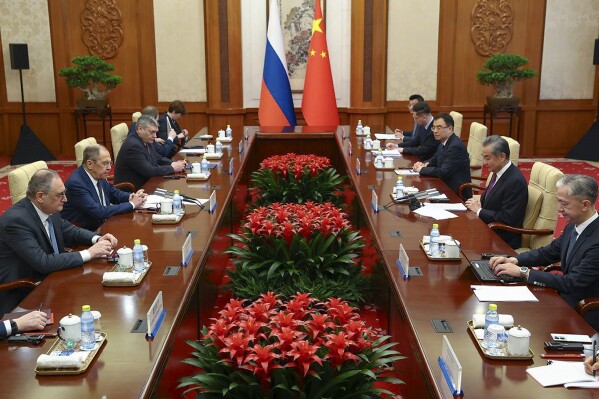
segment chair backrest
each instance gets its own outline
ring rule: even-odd
[[[520,150],[520,146],[519,142],[507,136],[502,136],[508,143],[510,151],[510,161],[516,166],[518,166],[519,160]]]
[[[96,139],[94,137],[91,137],[84,139],[75,144],[75,154],[76,158],[77,166],[81,166],[83,159],[83,153],[85,149],[86,148],[91,145],[96,145],[97,143]]]
[[[548,229],[555,230],[557,222],[558,203],[556,194],[557,190],[556,184],[564,175],[561,171],[554,167],[541,162],[535,162],[532,168],[528,188],[529,195],[523,227],[530,229]],[[526,248],[535,249],[549,244],[554,239],[552,235],[541,236],[531,235],[522,235],[522,242],[521,246]]]
[[[128,133],[128,128],[127,124],[123,122],[112,127],[110,131],[111,133],[112,148],[114,157],[114,162],[116,162],[118,154],[123,143],[127,137]]]
[[[9,189],[12,203],[14,204],[25,197],[28,184],[33,174],[38,170],[47,168],[47,165],[45,161],[38,161],[22,166],[12,171],[8,175]]]
[[[472,122],[470,126],[470,131],[467,146],[467,150],[469,155],[471,168],[476,166],[478,169],[471,170],[471,175],[476,176],[481,176],[482,172],[483,159],[482,158],[482,143],[487,136],[487,127],[484,125],[477,122]]]
[[[463,124],[463,115],[460,113],[455,111],[451,111],[450,114],[452,117],[454,121],[454,130],[455,134],[459,137],[461,137],[462,128]]]
[[[142,113],[138,111],[133,113],[132,114],[132,122],[137,122],[137,121],[142,114],[140,114]]]

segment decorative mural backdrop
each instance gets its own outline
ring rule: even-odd
[[[121,13],[114,0],[86,0],[85,7],[81,15],[82,42],[88,47],[90,54],[105,59],[115,58],[118,53],[119,48],[123,41],[123,30]]]
[[[514,15],[511,4],[508,0],[478,0],[473,9],[471,17],[471,38],[477,52],[483,56],[490,56],[495,54],[504,53],[507,46],[512,39]]]

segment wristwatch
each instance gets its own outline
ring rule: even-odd
[[[527,272],[529,271],[528,267],[520,267],[520,276],[522,279],[526,279]]]
[[[10,320],[11,331],[11,335],[14,335],[19,333],[17,324],[14,320]]]

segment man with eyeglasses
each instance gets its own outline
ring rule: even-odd
[[[128,136],[121,148],[116,162],[115,173],[115,184],[126,182],[130,182],[138,189],[142,187],[151,177],[168,175],[178,172],[182,172],[186,166],[186,160],[174,161],[158,154],[153,146],[158,130],[158,122],[153,118],[143,114],[138,120],[136,126],[137,135]]]
[[[57,172],[49,169],[41,169],[36,172],[29,181],[25,197],[5,211],[0,217],[0,283],[6,283],[26,278],[38,280],[55,271],[77,267],[94,258],[109,256],[119,243],[112,234],[97,235],[91,231],[77,227],[60,217],[60,212],[67,200],[65,187]],[[11,310],[29,293],[29,289],[15,289],[8,292],[0,293],[0,313],[5,313]],[[65,247],[82,246],[91,246],[87,249],[77,252],[65,252]]]
[[[435,153],[439,144],[435,138],[432,131],[433,119],[430,108],[426,102],[418,102],[413,107],[413,117],[417,128],[413,135],[412,139],[408,142],[392,143],[394,142],[387,143],[387,149],[393,149],[398,148],[401,153],[415,155],[419,156],[422,161],[431,158]]]
[[[470,173],[470,162],[467,150],[460,138],[453,133],[454,123],[453,118],[448,114],[439,114],[434,119],[432,128],[435,138],[440,144],[434,156],[425,162],[416,162],[412,168],[421,175],[426,176],[439,177],[447,184],[452,191],[459,195],[459,186],[464,183],[471,182]],[[463,191],[464,198],[472,198],[472,190],[469,188]]]
[[[84,150],[82,165],[73,172],[66,182],[69,198],[61,213],[63,218],[83,228],[90,230],[96,230],[107,219],[113,215],[129,212],[142,206],[146,197],[144,190],[139,190],[135,193],[129,193],[116,188],[106,180],[112,167],[110,152],[103,146],[97,144],[89,146]]]
[[[397,139],[403,142],[407,143],[411,141],[416,131],[417,131],[418,125],[415,120],[412,131],[403,131],[400,129],[395,129],[394,133]],[[419,94],[413,94],[409,97],[408,108],[409,112],[413,115],[413,107],[419,102],[425,102],[424,98]]]

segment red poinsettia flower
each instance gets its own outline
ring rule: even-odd
[[[332,365],[335,367],[342,365],[345,361],[350,360],[357,362],[357,357],[351,351],[356,344],[354,341],[350,340],[344,332],[340,332],[336,334],[329,334],[325,335],[324,344],[329,350],[326,358],[331,360]]]
[[[271,318],[271,322],[275,324],[280,328],[286,327],[290,327],[294,326],[294,313],[286,312],[280,311],[282,312],[277,312],[275,316]]]
[[[259,379],[265,384],[269,378],[273,369],[281,368],[281,365],[276,363],[276,359],[278,359],[282,356],[274,351],[274,345],[269,345],[263,346],[259,344],[256,344],[250,348],[249,353],[245,359],[245,363],[239,367],[245,369],[246,369],[258,376]]]
[[[234,360],[238,365],[242,364],[246,356],[249,343],[249,339],[245,338],[243,333],[234,333],[224,339],[224,347],[218,352],[223,353],[228,353],[229,359]]]
[[[306,335],[300,331],[294,329],[290,327],[282,327],[279,329],[274,328],[271,332],[269,338],[275,338],[277,341],[276,345],[282,353],[283,353],[291,349],[292,344],[297,341],[304,339]]]
[[[311,339],[314,340],[318,338],[329,329],[335,328],[335,324],[332,322],[327,314],[311,313],[311,320],[308,320],[305,324],[309,330],[311,334]]]
[[[320,347],[321,346],[311,344],[306,340],[302,340],[291,343],[292,349],[286,355],[292,359],[288,364],[288,366],[297,368],[304,377],[307,375],[311,365],[315,363],[322,365],[322,359],[316,354]]]

